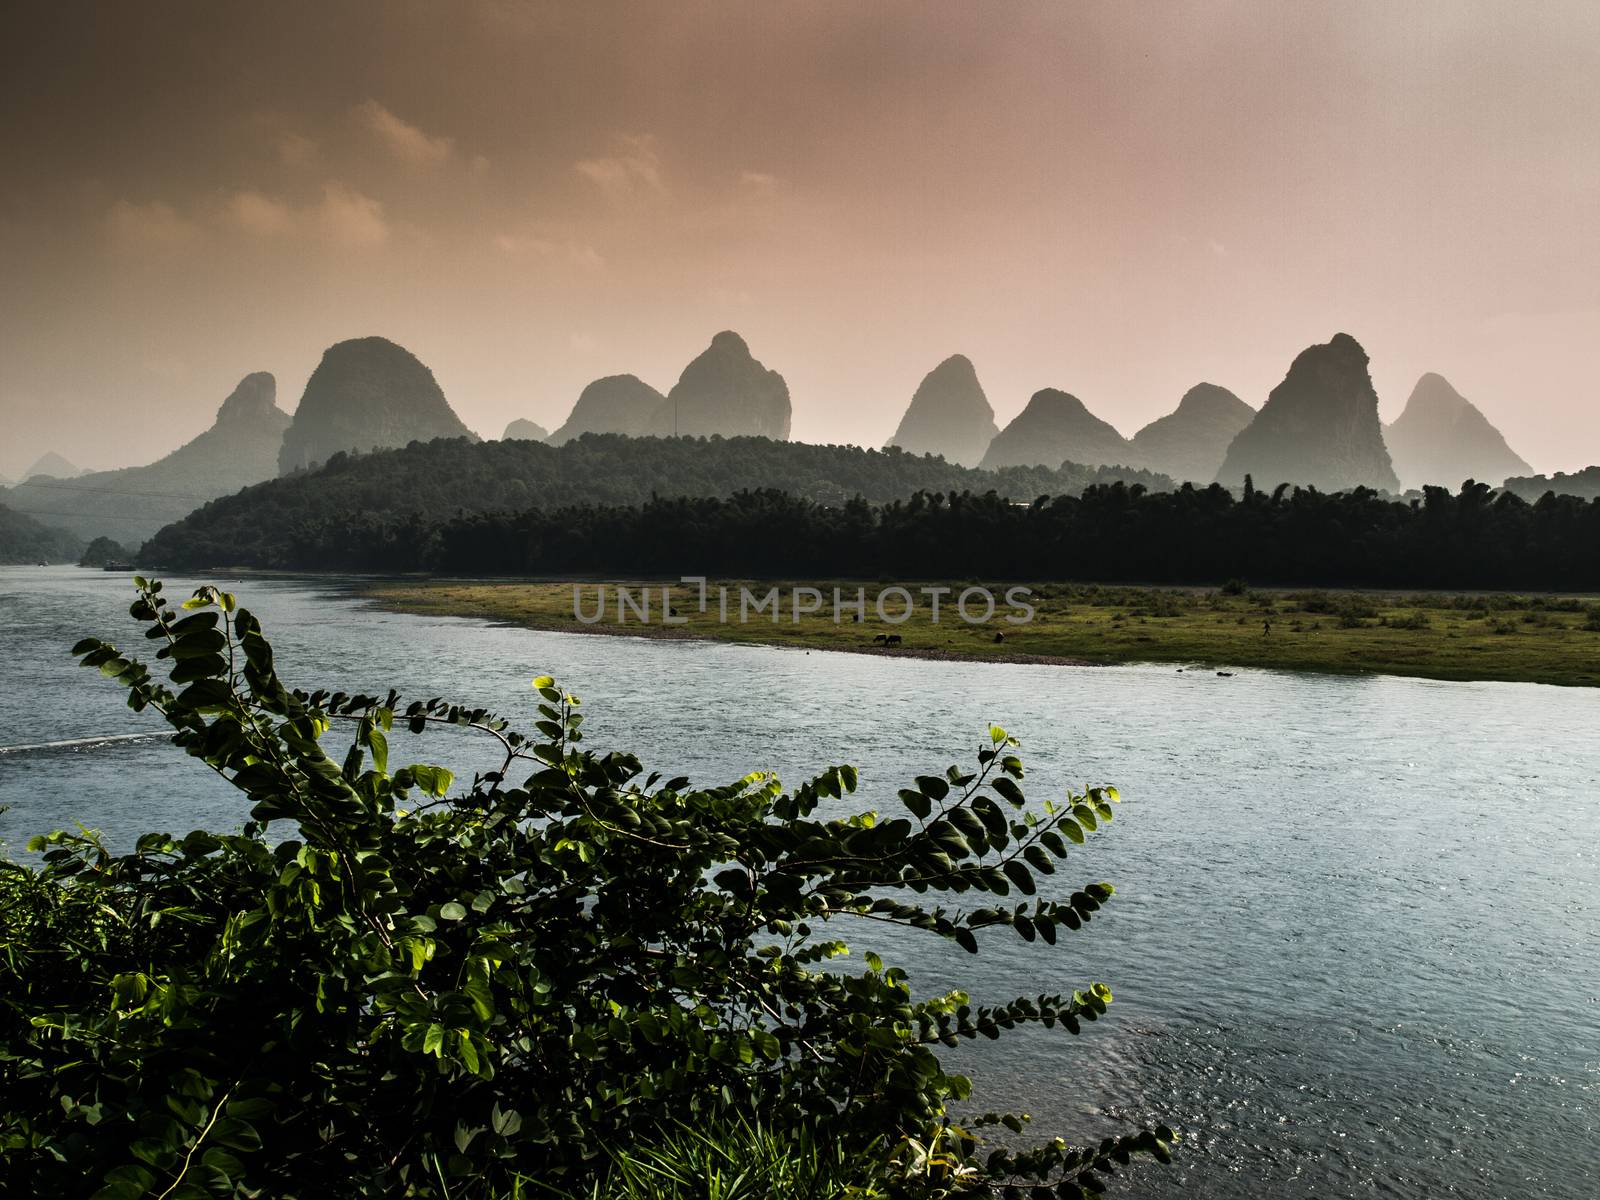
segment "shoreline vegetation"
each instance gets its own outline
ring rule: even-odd
[[[997,588],[995,614],[984,624],[967,624],[954,611],[954,598],[971,583],[905,584],[918,603],[912,616],[898,625],[882,620],[875,610],[877,595],[890,585],[849,581],[794,585],[769,581],[716,581],[704,613],[694,585],[661,581],[580,582],[408,579],[364,581],[353,592],[387,611],[478,618],[539,630],[741,643],[937,659],[1076,665],[1167,663],[1186,669],[1252,668],[1349,674],[1382,674],[1461,681],[1532,682],[1568,686],[1600,686],[1600,599],[1580,596],[1249,588],[1235,581],[1218,588],[1161,588],[1049,583],[1026,585],[1035,614],[1025,625],[1005,618],[1020,615]],[[739,622],[740,587],[759,598],[777,586],[784,609],[775,623],[769,609]],[[794,589],[813,587],[823,594],[821,610],[791,621]],[[647,622],[630,608],[620,622],[615,589],[621,586],[636,600],[648,588],[651,606]],[[831,610],[834,587],[851,603],[862,588],[866,601],[863,621],[847,606],[836,624]],[[593,619],[599,588],[607,588],[604,615],[588,624],[574,616],[574,588],[579,589],[584,615]],[[949,587],[938,624],[934,623],[923,587]],[[728,623],[720,622],[715,588],[726,587],[731,598]],[[661,589],[670,589],[673,624],[662,623]],[[905,601],[890,596],[886,608],[897,616]],[[874,641],[897,635],[898,645]]]
[[[927,991],[871,947],[893,925],[895,954],[913,937],[975,957],[1015,938],[1042,980],[1063,978],[1062,958],[1115,894],[1114,884],[1082,875],[1120,798],[1115,786],[1055,789],[1026,771],[1017,738],[994,724],[968,759],[906,779],[891,810],[856,808],[857,767],[835,764],[788,788],[767,770],[708,787],[650,772],[634,753],[587,748],[580,701],[546,674],[532,678],[536,719],[526,733],[485,709],[446,700],[288,688],[263,625],[234,595],[207,584],[182,601],[138,576],[132,616],[154,666],[94,636],[71,652],[173,730],[172,744],[243,794],[249,818],[232,832],[146,833],[120,853],[85,828],[31,837],[28,861],[0,861],[0,1176],[30,1194],[125,1200],[249,1195],[360,1200],[493,1200],[534,1195],[611,1200],[699,1196],[876,1200],[1004,1196],[1097,1197],[1134,1157],[1170,1164],[1179,1133],[1122,1115],[1094,1141],[1023,1132],[1027,1114],[977,1109],[986,1090],[941,1054],[1033,1030],[1015,1051],[1022,1071],[1048,1069],[1044,1037],[1077,1037],[1108,1015],[1114,994],[1105,982],[981,1005],[961,988]],[[485,739],[501,765],[458,784],[449,768],[419,760],[418,738],[442,727]]]

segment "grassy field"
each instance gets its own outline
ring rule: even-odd
[[[1219,671],[1242,667],[1350,673],[1382,673],[1446,679],[1525,681],[1578,686],[1600,686],[1600,602],[1590,597],[1484,594],[1388,594],[1342,591],[1254,591],[1232,585],[1223,589],[1145,588],[1067,584],[1031,584],[1032,621],[1010,625],[1003,587],[995,588],[997,612],[986,624],[968,625],[953,610],[960,583],[941,599],[940,623],[932,623],[928,597],[916,594],[916,612],[901,624],[886,624],[874,610],[880,584],[821,583],[822,611],[792,621],[793,588],[768,581],[744,584],[757,597],[779,586],[783,618],[773,623],[769,610],[739,621],[739,582],[724,583],[729,599],[727,624],[720,621],[715,585],[703,614],[695,587],[679,584],[624,584],[636,601],[642,587],[650,588],[649,622],[630,609],[619,623],[615,584],[607,584],[604,617],[591,625],[575,619],[572,583],[412,580],[369,584],[361,594],[395,611],[480,617],[532,628],[663,637],[686,637],[874,653],[985,660],[1093,663],[1160,662]],[[864,587],[867,615],[859,623],[849,608],[835,624],[831,598],[836,585],[848,602]],[[584,615],[595,615],[598,583],[579,584]],[[890,595],[884,605],[892,617],[903,610],[904,598]],[[670,586],[672,614],[663,613],[661,588]],[[898,634],[901,644],[887,646],[873,640]],[[980,616],[983,602],[975,595],[968,613]],[[682,624],[663,625],[664,615]]]

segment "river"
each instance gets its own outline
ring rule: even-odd
[[[794,784],[830,762],[860,767],[862,806],[895,809],[894,791],[912,776],[967,761],[991,722],[1021,737],[1032,798],[1091,783],[1116,783],[1125,798],[1114,823],[1067,859],[1061,881],[1112,880],[1119,892],[1102,916],[1053,951],[994,933],[975,959],[946,944],[854,930],[853,945],[877,948],[925,990],[962,985],[981,1003],[1105,980],[1117,994],[1109,1016],[1079,1037],[1034,1030],[958,1053],[981,1108],[1029,1110],[1038,1133],[1090,1137],[1136,1122],[1167,1122],[1185,1135],[1173,1168],[1140,1167],[1116,1194],[1156,1197],[1593,1197],[1600,1185],[1600,691],[1532,685],[1239,671],[1231,678],[1158,666],[1095,668],[953,662],[519,630],[471,620],[380,613],[346,594],[337,581],[270,578],[227,582],[261,618],[290,684],[471,700],[513,718],[531,716],[530,677],[547,672],[584,698],[589,746],[634,750],[650,768],[712,784],[768,768]],[[72,744],[0,753],[0,837],[16,855],[29,834],[82,821],[123,846],[139,831],[238,826],[241,798],[159,737],[88,743],[84,739],[159,731],[157,720],[125,709],[119,687],[75,666],[66,650],[87,633],[141,650],[126,577],[71,568],[0,567],[0,747]],[[394,761],[442,761],[462,772],[486,763],[450,732],[409,749],[396,734]]]

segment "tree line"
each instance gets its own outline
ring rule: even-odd
[[[375,509],[303,519],[271,540],[222,546],[158,538],[142,556],[157,566],[189,569],[225,563],[264,567],[485,575],[718,575],[726,577],[1112,580],[1161,584],[1210,584],[1237,577],[1261,584],[1427,588],[1580,590],[1600,588],[1600,502],[1550,494],[1533,503],[1470,481],[1457,494],[1434,486],[1412,501],[1391,500],[1365,488],[1336,494],[1282,486],[1269,493],[1247,484],[1240,497],[1217,485],[1161,492],[1119,482],[1017,503],[995,492],[922,493],[876,505],[861,497],[831,505],[774,488],[741,490],[728,497],[654,497],[641,504],[531,507],[515,512],[459,512],[445,519]]]
[[[441,439],[368,454],[339,453],[317,469],[264,482],[210,502],[157,533],[146,548],[145,560],[172,563],[208,562],[269,567],[308,565],[299,546],[338,539],[340,526],[391,528],[397,521],[431,529],[461,514],[557,509],[575,505],[635,506],[659,496],[729,496],[741,490],[771,488],[826,505],[842,505],[856,495],[874,504],[902,500],[917,492],[994,491],[1017,499],[1076,491],[1091,484],[1123,480],[1157,488],[1172,486],[1167,476],[1137,469],[1062,465],[984,471],[893,448],[882,450],[776,441],[765,438],[636,438],[612,434],[588,434],[558,447],[525,440],[472,443],[464,439]]]

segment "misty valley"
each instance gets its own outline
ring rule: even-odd
[[[1600,223],[1600,4],[1203,3],[1171,6],[822,0],[799,3],[459,0],[453,3],[17,0],[0,35],[0,1196],[73,1200],[1593,1200],[1600,1187]]]

